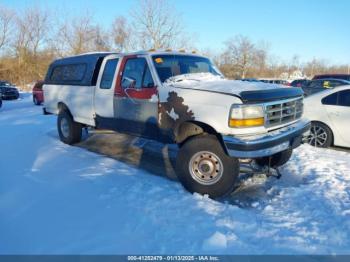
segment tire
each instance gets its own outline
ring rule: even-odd
[[[70,113],[64,110],[59,112],[57,120],[57,127],[60,139],[63,142],[70,145],[77,143],[81,141],[82,133],[82,126],[81,124],[74,121]]]
[[[36,105],[40,105],[41,104],[36,97],[37,96],[33,96],[33,103]]]
[[[176,172],[179,179],[183,186],[191,193],[196,192],[202,194],[207,194],[212,198],[222,197],[232,192],[236,179],[239,174],[239,163],[238,159],[227,156],[217,138],[212,135],[201,135],[192,138],[185,143],[180,149],[177,156],[176,165]]]
[[[318,122],[312,122],[310,130],[310,134],[308,138],[307,137],[307,142],[311,145],[317,147],[326,148],[330,147],[333,143],[333,133],[330,128],[326,125],[322,123]]]
[[[292,155],[293,150],[292,149],[289,149],[282,151],[273,155],[269,157],[266,157],[255,159],[256,163],[261,166],[267,166],[270,164],[271,167],[274,168],[279,167],[287,163],[290,159]]]

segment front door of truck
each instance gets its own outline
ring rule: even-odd
[[[119,129],[122,131],[146,137],[154,138],[158,136],[158,92],[146,56],[134,56],[125,56],[121,63],[115,91],[114,106],[115,117],[119,123],[118,124]]]
[[[114,117],[114,103],[113,99],[115,90],[115,82],[116,84],[118,74],[116,73],[118,69],[119,59],[118,55],[111,55],[106,57],[102,63],[97,83],[95,90],[94,104],[96,117],[110,118]]]

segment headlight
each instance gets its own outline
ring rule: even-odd
[[[263,126],[264,124],[264,111],[263,106],[259,105],[233,105],[231,108],[229,123],[230,128],[231,127],[238,128],[246,127]]]

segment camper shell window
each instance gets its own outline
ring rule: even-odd
[[[54,67],[50,78],[51,81],[75,81],[79,82],[82,81],[86,72],[86,64],[77,64],[73,65],[62,65]]]
[[[86,54],[70,57],[59,59],[53,62],[49,67],[45,80],[45,84],[58,85],[67,85],[90,86],[95,86],[96,84],[99,72],[103,60],[106,56],[117,53],[93,53],[91,54]]]

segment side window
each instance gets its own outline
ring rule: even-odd
[[[138,89],[142,88],[153,87],[154,83],[149,69],[146,60],[143,58],[130,58],[132,59],[128,59],[125,65],[123,73],[122,82],[122,88],[128,88],[132,82],[133,81],[134,82],[134,86],[133,87]]]
[[[345,85],[343,82],[339,81],[333,81],[332,86],[335,87],[343,85]]]
[[[63,68],[65,67],[61,66],[58,66],[54,68],[51,75],[50,80],[55,81],[59,81],[63,79]]]
[[[350,90],[344,90],[339,92],[338,103],[339,106],[345,106],[350,107]]]
[[[100,86],[101,89],[110,89],[112,86],[113,80],[116,70],[116,69],[119,59],[115,58],[117,59],[111,59],[107,61],[105,67],[104,66],[104,71],[101,79]]]
[[[58,82],[63,81],[63,82],[74,81],[82,81],[85,75],[86,69],[86,64],[74,64],[70,65],[64,65],[58,66],[54,68],[50,78],[50,80]]]
[[[338,92],[337,92],[335,93],[334,93],[322,99],[322,104],[327,105],[337,105]]]

